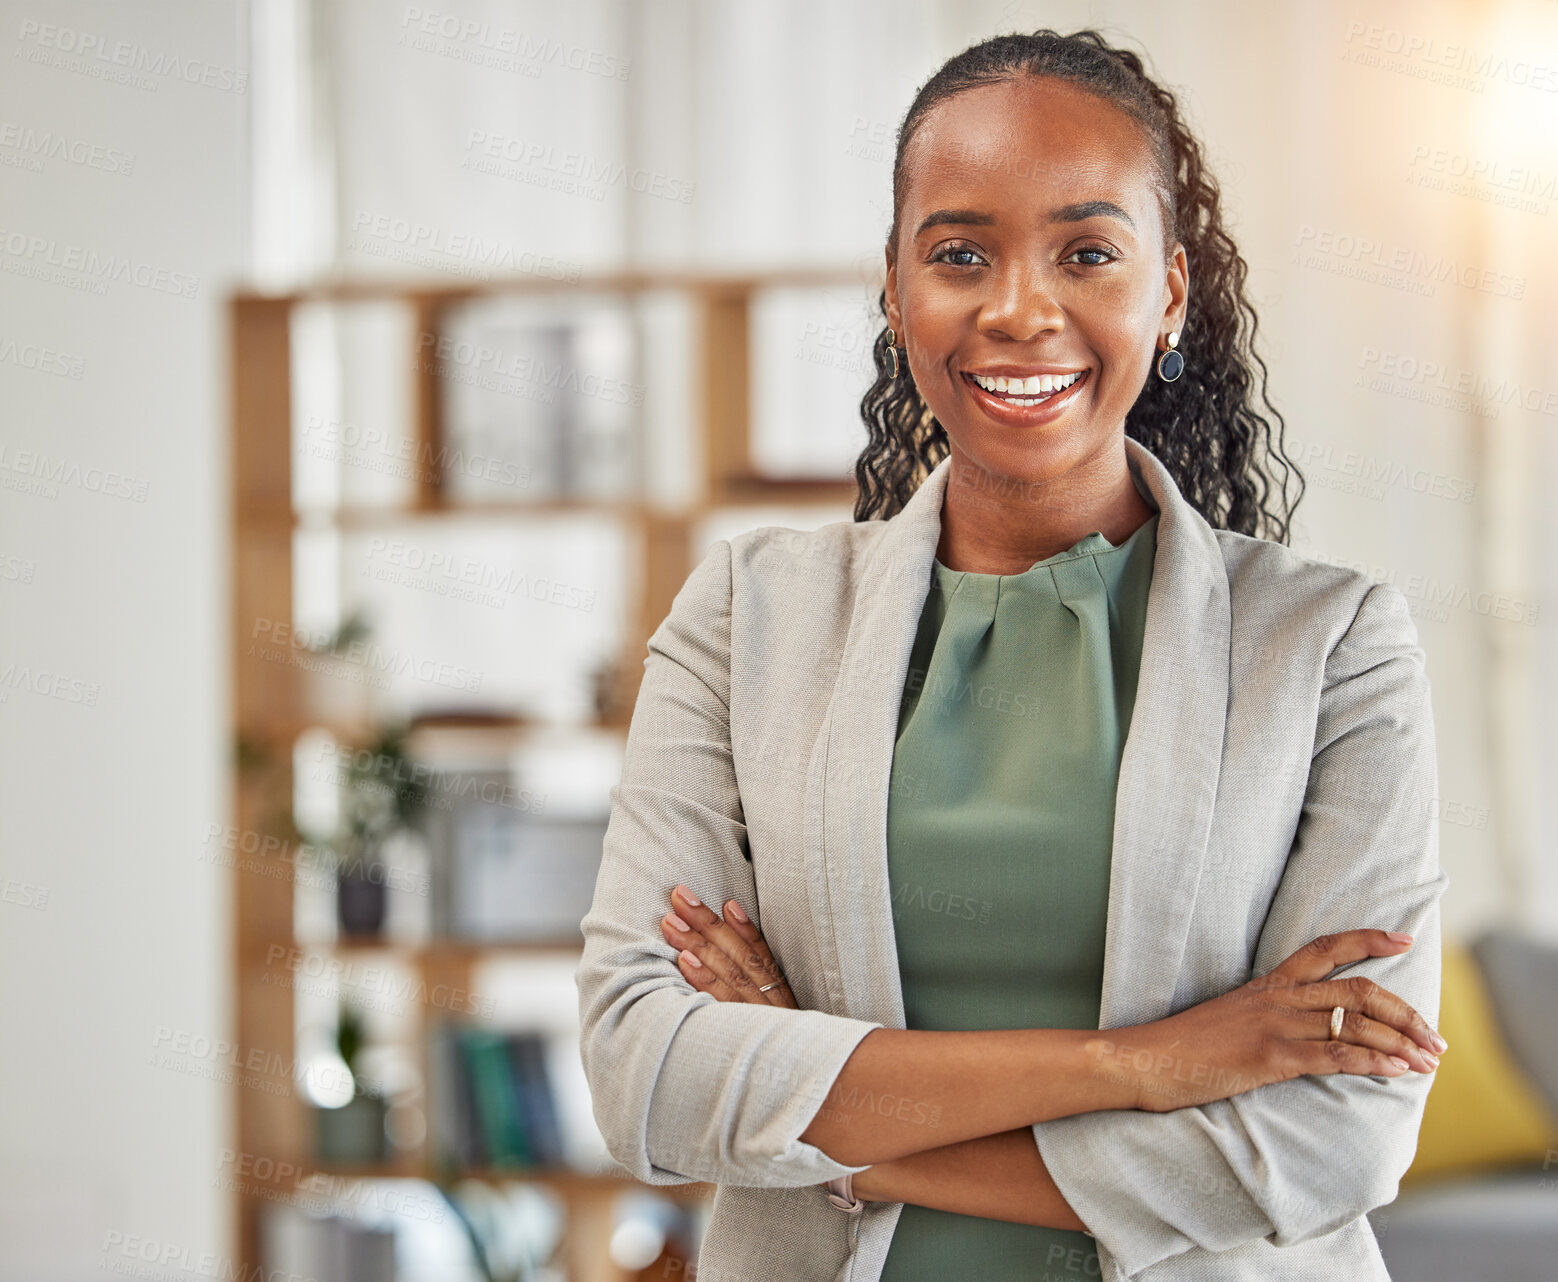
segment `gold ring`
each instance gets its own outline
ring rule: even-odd
[[[1330,1024],[1330,1040],[1339,1040],[1346,1011],[1345,1006],[1337,1005],[1331,1013]]]

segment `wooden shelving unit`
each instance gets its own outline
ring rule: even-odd
[[[396,508],[338,508],[331,518],[343,530],[473,513],[499,520],[556,518],[596,512],[637,530],[639,596],[624,647],[611,730],[624,735],[648,641],[694,564],[689,534],[700,517],[717,508],[763,504],[852,504],[855,484],[756,476],[749,447],[750,319],[754,296],[773,287],[858,287],[863,299],[875,298],[881,282],[844,270],[715,277],[687,274],[623,273],[563,282],[528,277],[439,287],[423,283],[333,280],[280,296],[238,292],[229,301],[231,361],[233,711],[236,744],[233,825],[239,833],[270,833],[290,814],[293,746],[303,731],[322,726],[348,742],[363,742],[375,727],[333,725],[308,707],[302,670],[245,652],[256,620],[292,621],[294,535],[301,521],[293,506],[292,323],[294,309],[305,303],[397,302],[413,310],[418,333],[441,333],[452,308],[497,295],[641,294],[646,291],[679,291],[698,309],[701,495],[689,506],[669,511],[641,498],[618,502],[460,503],[444,491],[439,477],[420,470],[411,503]],[[309,1109],[292,1088],[296,1052],[293,991],[275,980],[275,948],[323,947],[294,940],[294,864],[274,856],[269,867],[243,860],[233,869],[235,1045],[263,1068],[246,1074],[236,1088],[234,1149],[251,1162],[285,1163],[288,1169],[350,1179],[435,1177],[427,1145],[396,1162],[374,1167],[320,1168],[314,1163]],[[613,1197],[636,1181],[572,1171],[460,1171],[460,1178],[545,1181],[570,1208],[565,1254],[573,1282],[620,1282],[627,1277],[605,1255]],[[425,995],[441,985],[471,992],[476,966],[489,957],[578,954],[578,935],[551,944],[499,945],[438,941],[413,948],[380,939],[341,939],[329,947],[339,956],[393,955],[423,979]],[[415,430],[419,457],[437,457],[444,433],[441,379],[427,362],[413,361]],[[260,1265],[260,1211],[276,1192],[236,1180],[234,1258],[242,1269]],[[426,1027],[440,1013],[425,1005],[420,1012],[423,1082],[427,1081]],[[679,1199],[707,1197],[708,1185],[687,1185],[658,1190]]]

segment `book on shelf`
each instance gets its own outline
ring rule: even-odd
[[[536,1031],[502,1031],[442,1021],[430,1029],[430,1114],[433,1125],[432,1145],[437,1166],[470,1169],[555,1169],[568,1165],[553,1085],[546,1064],[546,1035]]]
[[[424,820],[432,873],[434,935],[441,938],[488,942],[566,942],[579,938],[579,924],[592,905],[608,814],[551,814],[517,783],[510,769],[474,768],[435,775],[431,791],[441,801]]]
[[[643,468],[640,421],[644,390],[636,375],[638,357],[632,306],[611,298],[580,299],[566,305],[555,299],[488,298],[471,301],[449,311],[436,347],[442,411],[448,448],[443,461],[442,487],[454,500],[523,502],[573,498],[603,500],[628,498],[640,489]]]
[[[363,1222],[344,1215],[321,1215],[287,1203],[273,1203],[262,1208],[260,1247],[265,1278],[311,1279],[317,1282],[393,1282],[396,1276],[395,1235],[392,1227]]]

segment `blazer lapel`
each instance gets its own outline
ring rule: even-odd
[[[1211,527],[1184,499],[1162,462],[1129,436],[1125,442],[1130,469],[1160,513],[1137,694],[1119,776],[1110,873],[1100,1030],[1167,1016],[1181,965],[1216,796],[1228,697],[1230,607],[1224,560]],[[863,567],[832,697],[810,764],[808,813],[821,850],[821,868],[811,878],[831,1007],[834,1012],[900,1029],[905,1023],[891,909],[886,837],[890,778],[902,692],[940,536],[940,514],[952,460],[939,463],[898,514],[886,522]]]

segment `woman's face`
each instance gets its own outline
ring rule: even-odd
[[[1026,77],[962,92],[933,109],[905,151],[906,188],[895,243],[888,249],[887,318],[905,348],[914,382],[960,456],[993,475],[1035,482],[1051,480],[1119,445],[1125,418],[1151,369],[1160,335],[1181,328],[1188,283],[1185,252],[1177,242],[1167,262],[1148,145],[1137,124],[1111,104],[1057,80]],[[1028,382],[1004,392],[982,390],[973,376],[1028,378],[1046,373],[1075,381],[1046,395]]]

